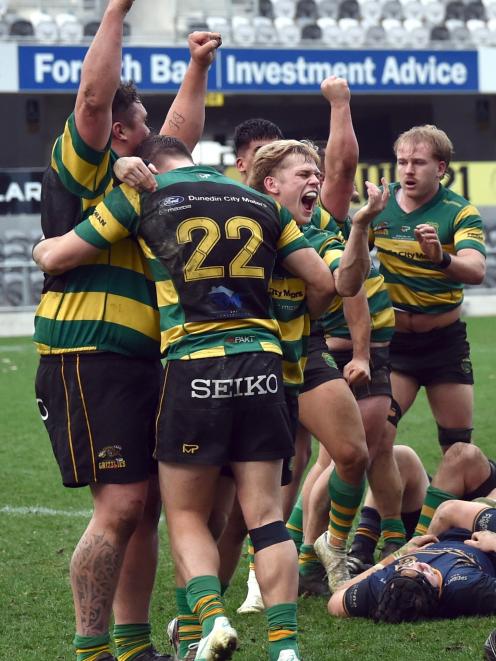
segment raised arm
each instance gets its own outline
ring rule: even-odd
[[[351,361],[344,366],[343,375],[349,385],[353,385],[366,382],[370,380],[370,344],[371,324],[370,315],[366,292],[363,285],[359,292],[353,297],[347,297],[343,298],[343,311],[351,335],[353,347],[353,356]]]
[[[330,104],[330,123],[329,136],[325,151],[325,174],[320,197],[323,205],[337,220],[343,221],[348,214],[349,206],[354,187],[354,180],[358,161],[359,149],[352,122],[350,106],[350,91],[346,79],[330,76],[323,81],[321,85],[322,94]]]
[[[334,279],[330,270],[326,264],[313,248],[303,248],[293,252],[282,261],[283,266],[294,275],[300,278],[305,282],[306,288],[306,299],[308,308],[312,318],[318,318],[326,311],[330,304],[335,293]]]
[[[369,226],[373,218],[384,209],[389,198],[389,188],[383,180],[384,187],[382,191],[372,183],[366,182],[368,197],[367,204],[357,211],[352,222],[352,226],[340,264],[336,285],[337,293],[342,296],[353,296],[357,294],[370,270],[370,260],[368,240],[368,234]]]
[[[179,90],[162,126],[160,134],[173,136],[183,141],[191,152],[200,139],[203,132],[205,117],[205,96],[207,88],[208,70],[214,59],[215,52],[222,42],[220,34],[209,32],[194,32],[187,37],[191,56],[190,62]]]
[[[101,150],[105,148],[110,138],[112,125],[112,101],[120,83],[122,56],[122,39],[124,19],[132,6],[134,0],[110,0],[104,14],[98,30],[85,56],[81,73],[81,78],[76,100],[75,111],[75,121],[78,132],[86,144],[96,150]]]

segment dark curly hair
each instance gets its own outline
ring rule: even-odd
[[[135,103],[142,103],[136,87],[133,82],[129,81],[121,83],[114,96],[112,104],[112,115],[113,121],[125,121],[129,122],[132,119],[133,107]]]
[[[417,572],[415,576],[406,576],[396,571],[386,582],[375,611],[373,617],[376,622],[396,623],[405,622],[410,622],[434,616],[438,608],[439,600],[438,590],[432,586],[423,574]]]

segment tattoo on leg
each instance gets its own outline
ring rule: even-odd
[[[76,612],[79,613],[82,635],[98,635],[104,633],[108,630],[113,599],[123,558],[124,551],[114,546],[105,538],[105,534],[89,534],[85,533],[77,545],[71,560],[71,576],[74,600],[76,604]]]

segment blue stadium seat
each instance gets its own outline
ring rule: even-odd
[[[322,39],[322,31],[318,24],[313,23],[309,24],[303,26],[301,32],[301,39],[304,41],[308,40],[309,41],[314,41]]]
[[[298,0],[296,6],[295,19],[303,19],[307,20],[316,21],[319,15],[318,9],[315,0]]]
[[[435,26],[431,29],[430,36],[430,40],[433,42],[445,42],[450,41],[451,37],[451,33],[445,25],[438,25],[440,26]]]
[[[459,0],[451,0],[446,7],[446,19],[452,19],[465,20],[465,8],[464,3]]]
[[[360,8],[357,0],[342,0],[339,7],[338,14],[338,19],[345,18],[349,18],[360,19]]]
[[[9,30],[9,35],[12,37],[20,37],[25,38],[34,37],[34,29],[33,25],[30,20],[24,19],[15,19],[11,24]]]

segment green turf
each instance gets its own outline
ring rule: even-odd
[[[2,470],[0,493],[1,534],[0,551],[0,659],[8,661],[55,661],[72,659],[73,616],[68,574],[68,563],[73,549],[85,526],[90,505],[88,490],[69,490],[62,487],[47,435],[39,417],[34,397],[33,384],[37,361],[33,347],[28,339],[0,340],[0,463]],[[327,616],[324,601],[310,598],[300,601],[301,648],[305,661],[394,659],[394,661],[452,659],[463,661],[482,658],[482,643],[495,622],[490,618],[475,618],[410,625],[376,625],[364,620],[334,620]],[[494,318],[468,320],[476,382],[475,394],[475,439],[483,450],[494,456],[493,440],[494,400],[496,380],[496,350],[489,338],[494,337]],[[226,596],[227,608],[240,634],[242,648],[236,657],[242,661],[259,661],[266,658],[265,621],[262,615],[238,617],[234,611],[244,598],[246,567],[245,558]],[[433,471],[440,456],[436,430],[422,393],[413,408],[401,423],[398,441],[410,444],[419,452],[428,470]],[[175,612],[171,564],[168,553],[165,526],[161,523],[162,544],[160,565],[152,608],[152,622],[157,648],[167,650],[165,626]],[[60,512],[55,515],[32,508],[45,508]]]

